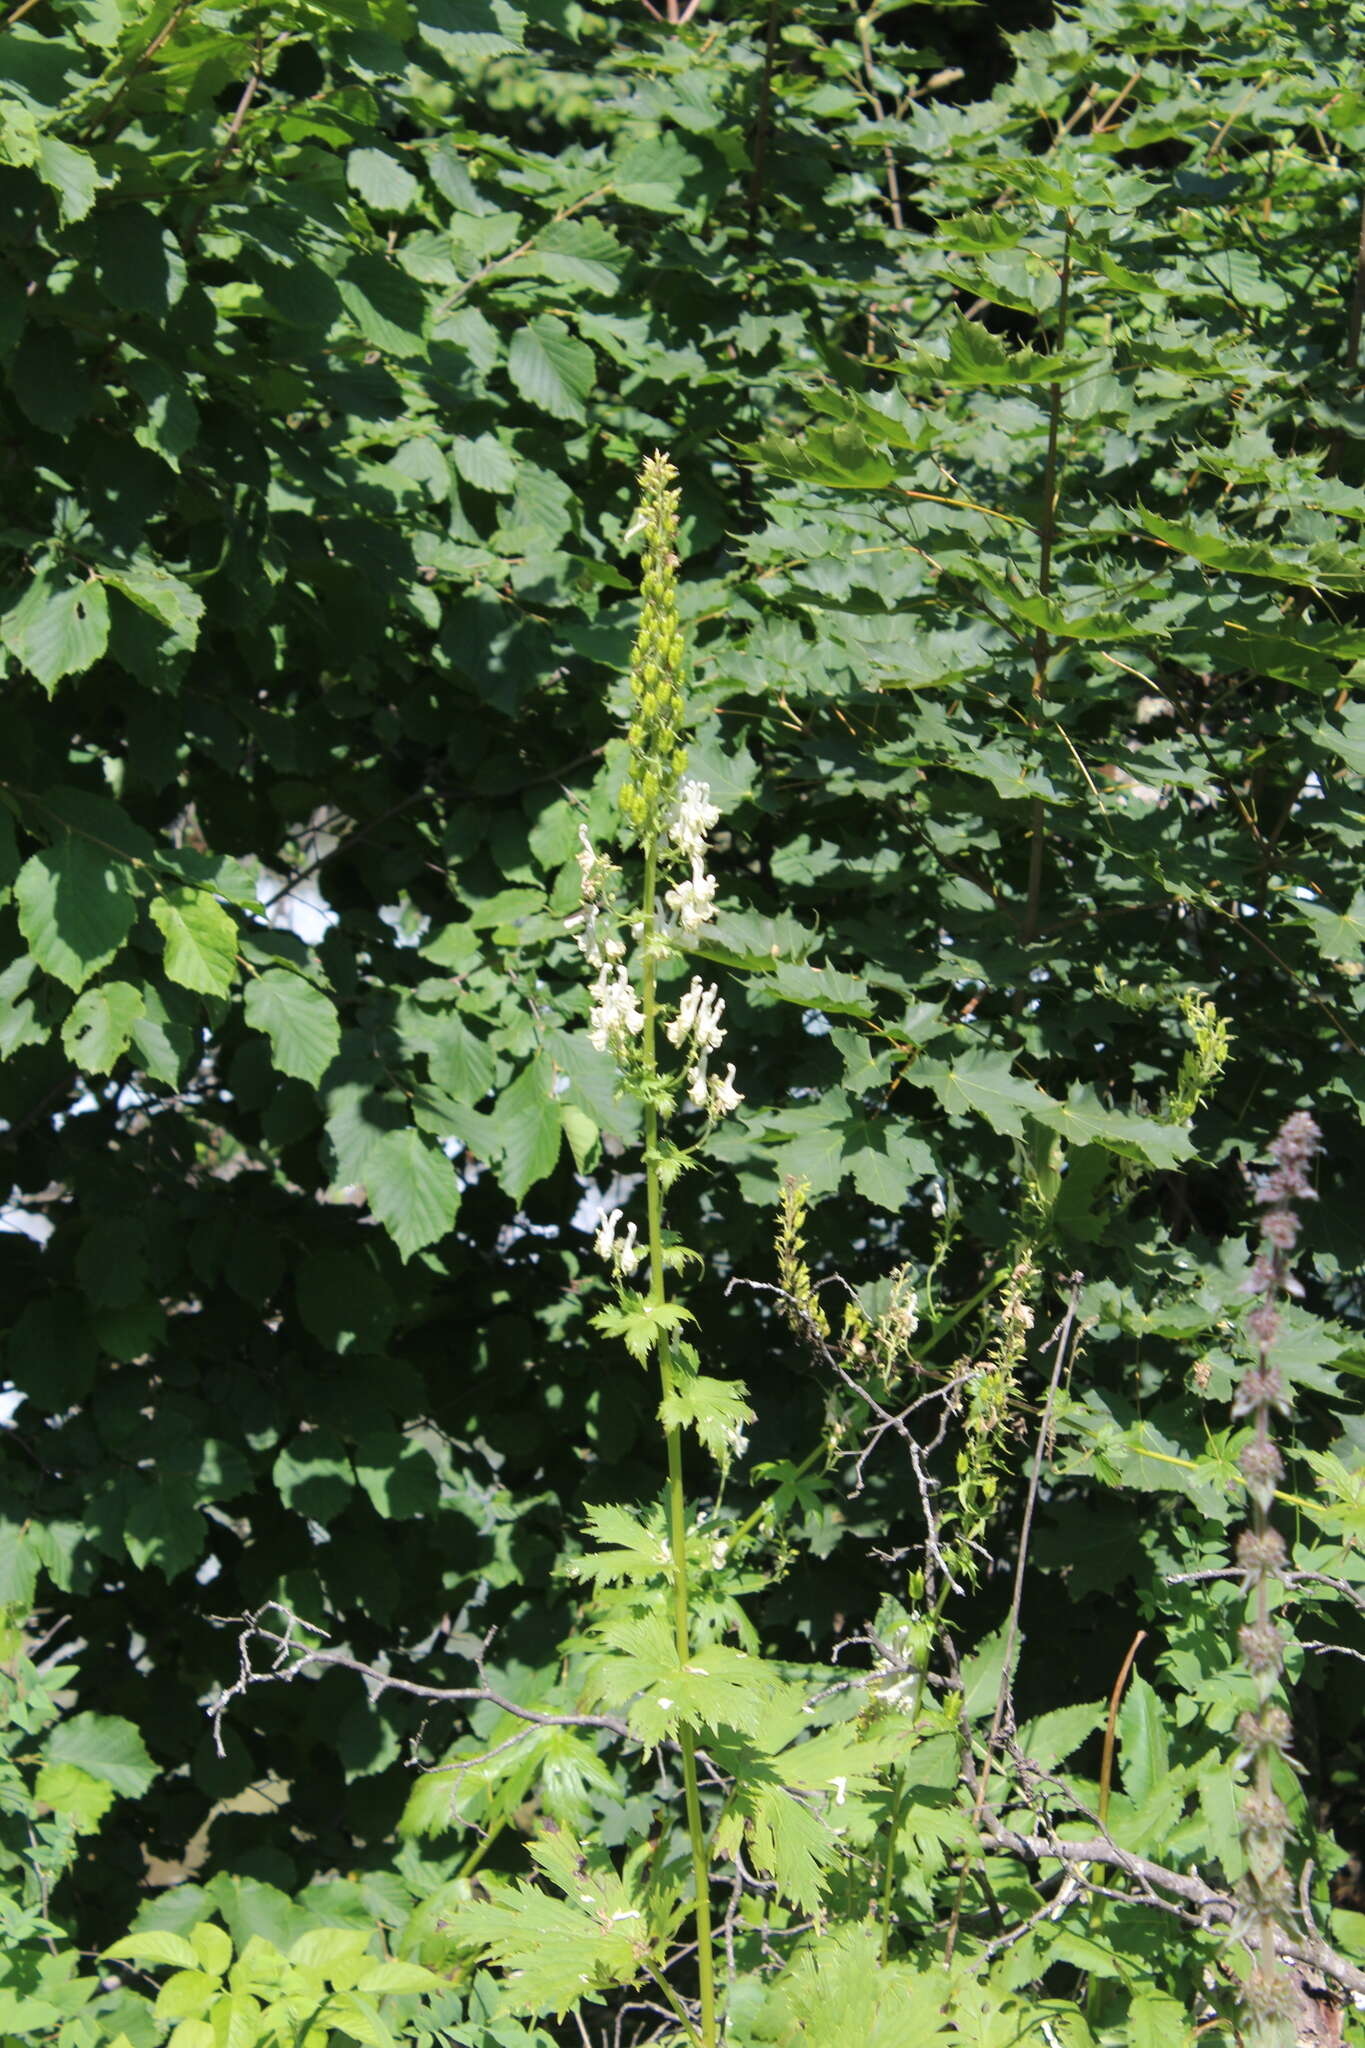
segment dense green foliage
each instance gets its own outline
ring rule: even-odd
[[[1287,1542],[1290,1865],[1335,1956],[1334,1998],[1365,1991],[1360,1660],[1365,1654],[1365,1307],[1358,1161],[1365,1082],[1362,322],[1360,9],[1089,0],[993,46],[975,11],[789,0],[600,12],[571,0],[23,0],[0,30],[0,1101],[6,1189],[0,1566],[9,1658],[0,1699],[0,2034],[198,2048],[403,2030],[483,2045],[581,2040],[572,1997],[593,2042],[647,2038],[664,1996],[610,1916],[642,1913],[676,1999],[694,1998],[680,1731],[699,1740],[729,2041],[1181,2043],[1246,1966],[1217,1906],[1258,1852],[1238,1814],[1236,1723],[1258,1692],[1240,1657],[1244,1318],[1256,1223],[1243,1172],[1298,1109],[1325,1140],[1273,1361],[1294,1398],[1274,1516]],[[565,921],[580,905],[580,827],[640,884],[618,806],[637,598],[635,474],[656,445],[680,470],[689,767],[719,808],[717,915],[660,974],[667,1000],[715,976],[742,1100],[668,1196],[697,1357],[711,1381],[744,1380],[686,1450],[696,1636],[742,1667],[657,1712],[665,1448],[654,1381],[593,1323],[617,1300],[591,1235],[601,1206],[642,1209],[641,1105],[588,1034],[589,978]],[[1055,1828],[1130,1858],[1071,1866],[1019,1849]],[[1138,1630],[1111,1770],[1103,1740],[1110,1699]],[[607,1697],[602,1628],[637,1629]],[[90,1960],[138,1920],[127,1972]],[[151,2005],[161,1963],[197,1980]],[[823,1695],[814,1737],[791,1702]]]

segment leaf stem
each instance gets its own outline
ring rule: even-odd
[[[683,1764],[685,1806],[694,1878],[702,2048],[714,2048],[716,2037],[713,1946],[709,1894],[710,1871],[709,1852],[701,1814],[693,1730],[686,1725],[678,1731]],[[674,1634],[680,1667],[690,1662],[689,1590],[687,1564],[687,1515],[680,1428],[676,1424],[665,1428]],[[652,834],[645,840],[642,921],[642,1055],[647,1084],[653,1082],[656,1071],[656,1017],[655,903],[658,865],[656,837]],[[660,1174],[658,1108],[650,1087],[645,1097],[644,1130],[650,1306],[660,1308],[666,1301],[666,1284],[663,1254],[663,1206]],[[669,1334],[661,1331],[657,1348],[661,1394],[666,1404],[675,1390]]]

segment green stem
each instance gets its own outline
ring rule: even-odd
[[[686,1815],[693,1863],[702,2048],[715,2048],[716,2034],[713,1946],[709,1894],[710,1864],[699,1799],[694,1732],[686,1726],[680,1730]],[[665,1430],[674,1630],[680,1667],[690,1662],[689,1591],[687,1565],[687,1515],[680,1429],[675,1425]],[[658,1110],[650,1092],[644,1107],[644,1132],[650,1305],[658,1308],[667,1300],[662,1231],[663,1215],[658,1143]],[[656,965],[654,957],[654,908],[657,884],[657,843],[652,835],[645,843],[642,937],[643,1062],[648,1084],[656,1075]],[[666,1404],[675,1390],[670,1340],[664,1331],[657,1346],[661,1393]]]

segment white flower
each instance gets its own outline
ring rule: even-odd
[[[719,1049],[725,1035],[720,1025],[726,1006],[714,983],[704,989],[699,977],[693,977],[689,990],[681,1000],[677,1016],[666,1028],[666,1036],[675,1047],[680,1047],[694,1034],[699,1051],[703,1053]]]
[[[689,1074],[688,1099],[697,1108],[706,1108],[708,1099],[708,1085],[705,1064],[701,1063],[694,1067]]]
[[[594,1241],[594,1246],[598,1256],[605,1260],[611,1260],[613,1256],[616,1226],[621,1220],[623,1212],[619,1207],[604,1214],[598,1226]]]
[[[691,878],[664,892],[668,909],[674,910],[684,931],[696,932],[715,916],[714,903],[718,887],[715,877],[706,873],[702,857],[693,856]]]
[[[589,1040],[598,1050],[620,1052],[629,1037],[642,1031],[645,1019],[624,967],[618,963],[603,962],[592,988],[593,1002],[589,1023]]]
[[[735,1066],[730,1062],[724,1079],[711,1075],[706,1105],[711,1117],[717,1119],[734,1111],[745,1099],[734,1087]]]
[[[936,1180],[931,1184],[930,1215],[934,1220],[941,1220],[946,1215],[946,1202],[943,1188],[941,1183]]]
[[[636,1224],[632,1221],[627,1227],[621,1243],[615,1250],[615,1262],[618,1272],[624,1277],[630,1277],[640,1263],[643,1255],[636,1245]]]
[[[720,811],[710,803],[709,784],[689,780],[683,783],[679,792],[677,812],[669,828],[669,837],[673,845],[690,860],[700,860],[706,851],[706,836],[719,819]]]

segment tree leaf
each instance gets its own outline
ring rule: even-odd
[[[129,1720],[84,1711],[59,1723],[47,1739],[46,1752],[49,1762],[74,1764],[95,1778],[112,1786],[115,1792],[126,1797],[140,1797],[158,1775],[137,1728]]]
[[[438,1147],[413,1129],[384,1131],[372,1146],[365,1162],[363,1182],[373,1215],[382,1223],[405,1261],[415,1252],[441,1240],[453,1226],[459,1203],[459,1189],[452,1163]]]
[[[171,886],[155,898],[150,907],[150,915],[165,939],[165,970],[170,979],[182,986],[212,996],[227,996],[237,973],[238,930],[231,916],[205,891]]]
[[[20,928],[41,969],[78,991],[115,957],[131,929],[140,892],[130,865],[73,834],[27,860],[14,883]]]
[[[594,383],[594,361],[591,349],[573,337],[565,323],[553,314],[542,314],[516,330],[508,354],[508,372],[515,387],[527,401],[556,418],[582,422],[587,418],[583,402]]]
[[[100,582],[90,580],[58,587],[42,576],[35,579],[22,599],[0,621],[0,637],[19,661],[51,695],[58,681],[67,676],[86,672],[104,653],[109,639],[108,599]]]
[[[62,1027],[62,1040],[65,1050],[76,1065],[86,1072],[109,1073],[130,1044],[133,1032],[144,1011],[143,992],[126,982],[106,981],[81,993]]]
[[[532,1185],[547,1177],[558,1163],[563,1127],[559,1103],[549,1092],[540,1061],[525,1067],[514,1083],[499,1095],[492,1116],[493,1130],[502,1152],[499,1179],[513,1201],[519,1203]]]
[[[389,214],[405,214],[411,212],[421,197],[421,183],[403,164],[386,151],[371,146],[351,150],[346,161],[346,181],[372,211]]]
[[[1024,1114],[1038,1115],[1055,1106],[1036,1084],[1012,1073],[1009,1056],[984,1048],[973,1048],[950,1062],[919,1058],[905,1075],[914,1085],[930,1087],[949,1114],[971,1113],[983,1117],[994,1129],[1014,1137],[1022,1136]]]
[[[329,997],[301,976],[282,970],[269,970],[247,984],[243,1007],[247,1022],[270,1038],[273,1062],[278,1071],[317,1086],[340,1050],[340,1027],[335,1008]]]

